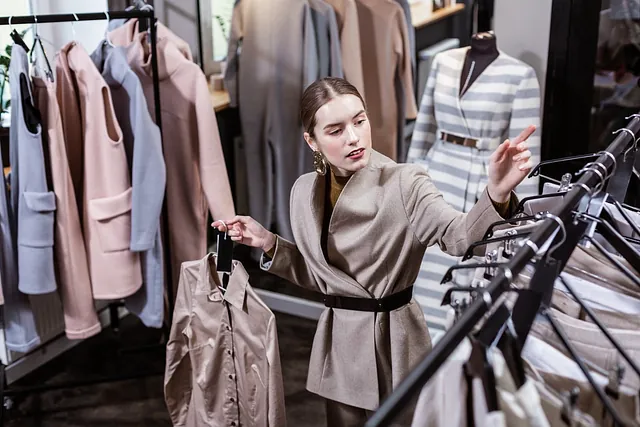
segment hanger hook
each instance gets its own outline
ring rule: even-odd
[[[638,140],[640,140],[640,138],[636,138],[635,133],[629,129],[627,128],[622,128],[613,132],[614,136],[615,135],[622,131],[628,133],[632,136],[633,142],[632,146],[627,149],[624,154],[625,157],[632,150],[637,150]],[[640,117],[640,115],[635,114],[632,116],[627,117],[627,119],[630,117]]]
[[[556,245],[551,248],[546,252],[545,257],[547,257],[557,249],[564,244],[566,240],[567,234],[565,226],[563,221],[557,216],[551,213],[545,213],[544,218],[552,219],[558,223],[562,232],[562,239]]]
[[[10,31],[13,32],[14,30],[14,29],[11,22],[13,17],[14,16],[10,16],[8,20],[9,28],[10,26]]]
[[[605,150],[606,151],[601,151],[597,154],[608,156],[610,157],[613,163],[613,167],[611,172],[607,177],[607,179],[613,176],[615,173],[617,169],[617,162],[616,158],[612,153]]]
[[[75,23],[79,21],[79,19],[76,13],[73,13],[74,19],[75,17],[75,22],[73,20],[71,23],[72,27],[72,31],[74,40],[77,40],[77,37],[75,29]]]
[[[37,15],[33,15],[34,19],[34,36],[37,37],[38,37],[38,24]]]
[[[224,221],[220,220],[217,221],[223,225],[225,230],[224,233],[227,234],[228,232],[228,227]]]

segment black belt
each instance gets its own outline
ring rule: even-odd
[[[466,138],[455,135],[449,134],[445,132],[440,132],[441,137],[440,138],[441,140],[452,143],[458,145],[475,148],[477,144],[478,140],[474,138]]]
[[[411,302],[413,285],[403,290],[383,298],[378,299],[372,298],[365,298],[342,296],[328,295],[324,295],[323,301],[326,307],[335,308],[358,311],[375,312],[388,312],[401,307]]]

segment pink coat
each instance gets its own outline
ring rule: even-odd
[[[75,120],[75,126],[81,125],[84,154],[83,159],[82,208],[84,239],[88,254],[89,270],[95,299],[117,299],[133,295],[142,285],[141,268],[139,254],[130,251],[132,191],[127,160],[123,143],[121,130],[115,117],[109,88],[87,53],[81,45],[72,42],[61,49],[59,55],[62,63],[67,62],[71,79],[59,81],[58,91],[72,98],[77,86],[78,109],[62,109],[65,124]]]

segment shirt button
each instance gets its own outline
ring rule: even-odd
[[[236,425],[236,423],[232,421],[230,425],[233,427],[237,426]]]
[[[231,374],[228,375],[229,379],[233,379],[233,375]]]
[[[230,400],[232,403],[235,402],[235,398],[231,397]]]
[[[227,350],[227,354],[231,355],[232,353],[232,351],[231,350]]]

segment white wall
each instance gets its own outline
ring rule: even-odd
[[[552,0],[495,0],[494,19],[493,23],[499,49],[512,56],[532,66],[535,70],[540,84],[542,97],[541,101],[544,106],[544,92],[546,76],[548,50],[551,16]]]
[[[74,23],[64,23],[46,24],[38,25],[38,31],[41,37],[46,40],[45,47],[50,59],[55,55],[55,52],[67,43],[74,40],[83,45],[88,52],[92,52],[103,37],[107,23],[106,19],[103,21],[89,21]],[[107,0],[30,0],[34,14],[80,13],[97,12],[102,12],[107,10]]]

